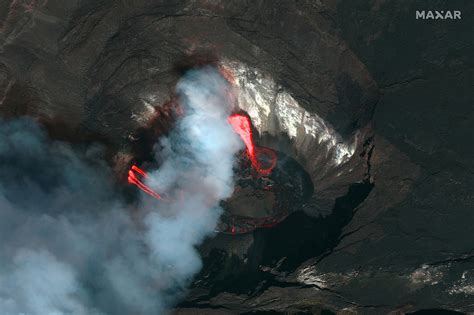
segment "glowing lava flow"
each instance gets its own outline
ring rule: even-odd
[[[261,174],[265,175],[269,175],[276,164],[276,155],[274,151],[270,149],[266,148],[258,148],[254,146],[251,125],[249,117],[241,114],[234,114],[227,118],[229,123],[233,129],[242,139],[246,146],[247,152],[251,161],[253,167]],[[266,163],[269,164],[267,167],[263,167],[262,162],[262,157],[267,159]]]
[[[233,129],[242,139],[246,146],[247,152],[253,167],[259,173],[265,175],[269,175],[276,164],[276,155],[274,151],[270,149],[262,147],[254,147],[251,125],[249,117],[241,114],[234,114],[227,118],[229,123]],[[134,164],[128,172],[128,182],[136,186],[144,192],[156,199],[161,200],[162,198],[160,195],[144,183],[142,179],[148,179],[149,177],[145,172],[135,165]],[[264,168],[263,164],[267,164]]]
[[[253,137],[251,128],[250,119],[246,116],[238,114],[234,114],[227,118],[229,123],[233,129],[241,138],[245,144],[250,158],[253,165],[256,166],[255,151],[255,147],[253,141]]]
[[[161,196],[141,181],[139,177],[145,178],[149,178],[147,174],[142,170],[136,166],[134,164],[128,172],[128,182],[136,186],[149,195],[156,199],[160,200]]]

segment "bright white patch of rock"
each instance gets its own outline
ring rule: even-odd
[[[159,100],[156,94],[154,93],[147,93],[140,95],[140,99],[143,105],[140,111],[138,112],[132,112],[131,116],[130,118],[137,122],[140,126],[145,126],[154,115],[155,113],[155,109],[154,105],[159,104]]]
[[[425,264],[413,271],[409,276],[411,283],[416,286],[425,285],[435,285],[439,283],[445,274],[444,272],[445,266],[431,266]]]
[[[451,295],[459,294],[468,295],[473,295],[474,297],[474,272],[471,270],[467,271],[464,271],[460,279],[449,289],[448,288],[448,293]]]
[[[314,265],[309,265],[298,270],[296,278],[297,278],[298,282],[302,283],[306,285],[314,285],[320,288],[331,288],[331,284],[341,285],[342,283],[346,283],[358,276],[358,272],[354,271],[346,273],[319,273]]]
[[[239,89],[238,106],[249,114],[255,127],[260,134],[268,133],[273,136],[277,136],[281,133],[286,134],[294,142],[297,153],[303,155],[307,149],[315,145],[324,147],[327,154],[331,155],[332,162],[337,165],[347,162],[354,154],[358,139],[357,134],[349,143],[345,143],[337,132],[317,114],[306,111],[294,98],[270,77],[257,70],[239,62],[223,61],[221,66],[226,69],[234,75],[236,85]]]

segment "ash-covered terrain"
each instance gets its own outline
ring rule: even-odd
[[[473,48],[474,5],[473,1],[317,0],[300,1],[134,0],[5,0],[0,3],[0,117],[0,201],[2,246],[0,274],[0,313],[15,314],[158,314],[169,311],[175,314],[401,314],[424,310],[442,309],[465,313],[474,312],[474,183]],[[160,180],[160,167],[178,152],[195,154],[193,143],[173,149],[172,137],[190,134],[178,122],[202,104],[194,99],[193,72],[209,71],[210,93],[202,98],[230,103],[221,120],[234,110],[250,117],[255,145],[278,152],[280,169],[267,178],[251,174],[251,165],[243,167],[237,177],[237,193],[229,182],[230,156],[245,149],[229,132],[222,159],[201,159],[193,168],[219,166],[217,192],[210,205],[202,200],[210,196],[206,181],[182,179],[190,173],[179,173],[172,185],[183,187],[184,197],[166,210],[187,209],[198,203],[210,220],[183,216],[178,230],[157,222],[158,231],[143,242],[168,259],[157,261],[167,267],[154,269],[148,266],[156,262],[140,244],[143,230],[154,229],[148,214],[161,200],[144,199],[140,190],[127,182],[127,171],[135,163]],[[461,10],[462,20],[416,20],[415,10]],[[110,223],[103,215],[112,200],[119,201],[124,215]],[[85,225],[75,233],[64,234],[72,217],[84,210],[89,219],[73,221]],[[179,244],[179,239],[189,245],[177,256],[162,243]],[[39,255],[19,250],[26,243],[33,248],[45,248]],[[51,204],[34,199],[55,196],[52,211],[40,211]],[[130,242],[122,233],[132,226],[133,247],[120,246]],[[33,187],[54,187],[43,192],[20,190],[38,181]],[[217,120],[209,130],[229,130]],[[73,194],[79,191],[91,197],[89,201]],[[31,117],[38,125],[26,124],[24,118]],[[29,208],[20,219],[14,213]],[[206,211],[222,207],[224,213]],[[203,113],[214,118],[212,110]],[[72,175],[60,169],[63,164]],[[28,236],[35,231],[42,237]],[[73,153],[88,148],[85,154]],[[98,173],[99,166],[108,172]]]

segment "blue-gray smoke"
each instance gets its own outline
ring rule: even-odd
[[[183,296],[192,278],[202,265],[195,247],[212,233],[221,212],[219,201],[229,196],[233,189],[232,167],[235,154],[242,145],[226,121],[234,101],[233,92],[224,79],[212,67],[188,72],[176,87],[185,113],[169,137],[161,140],[157,157],[161,163],[160,168],[151,174],[152,180],[147,183],[166,197],[161,202],[142,197],[138,216],[130,217],[130,208],[113,188],[111,172],[102,160],[101,147],[74,148],[67,144],[49,140],[43,130],[31,120],[0,121],[0,315],[37,315],[162,314]]]

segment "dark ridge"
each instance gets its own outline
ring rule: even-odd
[[[250,312],[240,313],[243,315],[273,315],[284,314],[286,313],[274,311],[256,311],[254,312]]]
[[[334,207],[330,216],[323,218],[316,218],[310,217],[303,212],[296,212],[289,216],[288,219],[274,229],[256,231],[255,235],[256,245],[259,239],[263,239],[265,244],[262,249],[262,264],[267,265],[273,265],[280,257],[287,257],[280,267],[279,271],[292,271],[301,263],[310,258],[321,254],[335,247],[344,226],[349,223],[352,218],[354,209],[363,202],[370,192],[374,185],[367,181],[362,183],[356,183],[351,185],[346,195],[336,199]]]
[[[405,314],[409,315],[462,315],[467,313],[465,313],[456,311],[441,309],[422,309],[424,310],[419,310],[414,312],[408,313]]]

